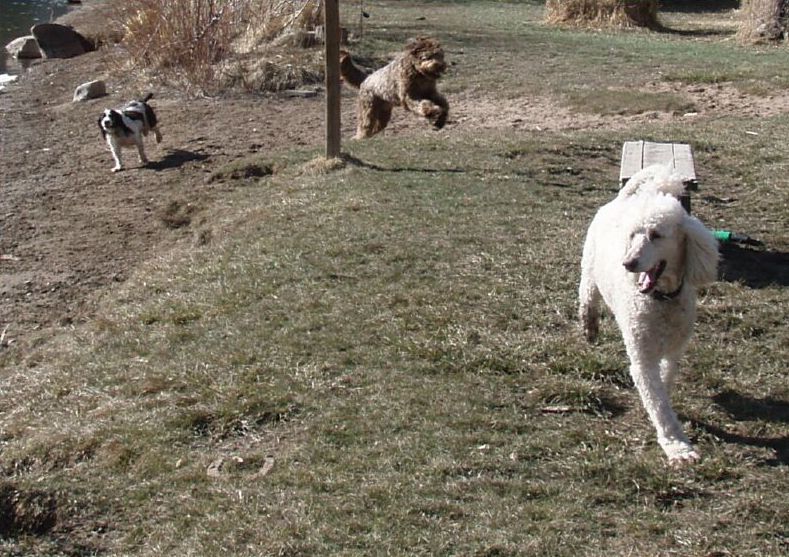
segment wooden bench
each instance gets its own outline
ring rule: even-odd
[[[628,180],[637,172],[643,168],[655,164],[663,164],[670,165],[682,178],[685,185],[685,191],[680,198],[681,205],[690,213],[690,196],[689,192],[698,190],[698,185],[691,148],[689,144],[679,143],[659,143],[643,141],[627,141],[623,146],[620,170],[620,187],[625,185]]]

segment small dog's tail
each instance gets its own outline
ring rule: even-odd
[[[145,103],[146,103],[155,95],[151,92],[150,92],[146,94],[144,98],[140,99],[140,102]]]
[[[661,164],[656,164],[644,168],[633,175],[621,189],[618,194],[618,198],[626,198],[634,195],[638,193],[663,193],[676,197],[680,197],[685,191],[685,186],[681,177],[673,171],[671,167]]]
[[[359,88],[362,82],[368,77],[367,73],[353,63],[350,53],[345,50],[340,50],[340,73],[343,80],[347,84],[356,88]]]

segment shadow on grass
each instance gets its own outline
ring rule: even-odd
[[[721,280],[729,282],[741,282],[751,288],[762,288],[773,285],[784,286],[789,286],[789,253],[764,250],[760,250],[744,247],[734,244],[722,244],[720,248],[721,257],[720,270]]]
[[[660,10],[668,12],[695,13],[710,13],[730,11],[740,7],[740,0],[662,0],[660,4]]]
[[[775,451],[775,457],[764,461],[767,465],[772,466],[789,465],[789,436],[772,438],[756,437],[742,435],[734,433],[730,433],[716,426],[692,420],[693,425],[722,440],[727,443],[755,447],[765,449],[771,449]]]
[[[402,167],[386,167],[364,161],[356,157],[349,155],[343,155],[343,159],[350,164],[372,170],[386,172],[392,172],[396,173],[401,172],[432,173],[438,174],[445,173],[466,173],[467,169],[457,168],[436,168]]]
[[[789,402],[782,400],[771,398],[756,399],[744,396],[734,391],[723,391],[712,399],[736,421],[752,421],[756,420],[768,422],[785,424],[789,423]],[[775,451],[775,458],[766,460],[765,463],[771,466],[785,465],[789,464],[789,436],[768,438],[743,435],[726,431],[719,427],[691,419],[695,426],[713,435],[727,443],[756,447]]]
[[[722,29],[675,29],[668,27],[662,26],[654,30],[660,33],[686,37],[721,37],[732,36],[736,33],[732,30]]]
[[[157,161],[152,161],[148,163],[147,167],[156,171],[160,171],[177,168],[189,162],[206,160],[209,156],[205,154],[184,150],[177,149],[169,152],[161,159]]]
[[[789,402],[772,398],[758,399],[749,398],[733,391],[725,391],[712,398],[716,403],[723,408],[736,420],[759,420],[772,422],[789,424]]]
[[[698,0],[694,1],[678,0],[662,0],[660,7],[660,12],[666,12],[688,14],[698,13],[701,14],[728,12],[739,8],[740,4],[739,0]],[[734,30],[713,28],[689,29],[675,29],[661,25],[655,31],[662,33],[680,36],[691,37],[701,37],[730,36],[735,34]]]

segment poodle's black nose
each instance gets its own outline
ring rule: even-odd
[[[635,272],[638,267],[638,259],[632,259],[623,262],[623,266],[630,272]]]

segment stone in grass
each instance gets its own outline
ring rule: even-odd
[[[79,102],[104,96],[107,94],[105,81],[99,80],[95,80],[79,85],[75,90],[73,98],[73,102]]]

